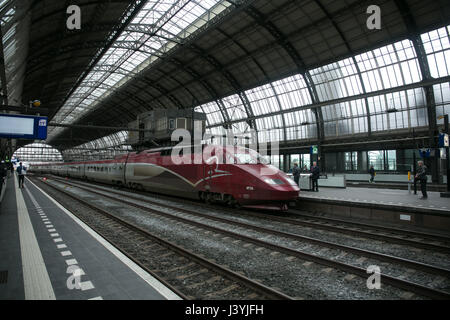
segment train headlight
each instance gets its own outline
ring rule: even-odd
[[[289,184],[294,186],[298,186],[296,182],[293,180],[289,178],[285,179],[287,180]]]

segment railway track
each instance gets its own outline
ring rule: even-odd
[[[45,184],[36,179],[31,179],[40,184],[47,186],[99,214],[100,219],[94,227],[92,223],[92,217],[87,218],[78,212],[71,212],[89,225],[131,259],[173,291],[183,299],[260,299],[293,300],[294,298],[246,277],[184,248],[110,213],[104,209],[52,184]],[[161,260],[170,261],[165,263],[171,268],[162,270],[155,270],[150,266],[154,265],[147,261],[150,256],[152,260],[157,260],[159,265]],[[122,236],[130,242],[134,248],[130,250],[130,246],[123,245],[116,240]],[[203,292],[201,296],[184,293],[196,291],[199,287],[204,289],[198,291]],[[204,291],[208,286],[214,289]],[[109,228],[109,232],[104,230]],[[147,250],[147,255],[143,254]],[[187,278],[189,282],[185,284]]]
[[[390,243],[403,245],[450,254],[450,237],[428,233],[413,231],[409,231],[396,228],[347,221],[338,219],[313,216],[305,214],[300,211],[291,209],[288,213],[296,218],[285,217],[279,214],[275,215],[266,211],[256,211],[240,210],[239,214],[260,219],[264,217],[269,220],[294,225],[329,231],[337,233],[377,240]],[[199,202],[167,196],[157,195],[158,198],[165,199],[198,206]],[[215,210],[219,209],[224,212],[233,214],[237,211],[227,207],[210,205],[202,203],[201,207],[208,208]],[[113,193],[111,186],[107,185],[104,187]],[[137,193],[148,197],[149,193],[142,193],[138,191]],[[84,182],[78,181],[77,183],[85,184]],[[56,176],[55,179],[59,179],[64,180]]]
[[[434,234],[416,231],[411,231],[390,227],[381,226],[372,224],[355,222],[332,218],[307,215],[298,210],[289,209],[288,214],[292,217],[287,217],[278,213],[275,215],[266,211],[251,211],[241,209],[239,213],[246,216],[258,218],[265,217],[273,221],[306,227],[359,237],[377,240],[390,243],[403,245],[450,254],[450,237]],[[169,196],[152,194],[153,197],[170,200],[193,205],[198,206],[199,202],[187,199],[181,199]],[[236,210],[226,207],[201,203],[202,207],[217,210],[218,208],[225,212],[234,214]],[[112,190],[110,185],[99,184],[110,190]],[[148,193],[137,191],[136,194],[149,195]],[[55,176],[56,180],[61,178]],[[78,183],[84,183],[79,180]]]
[[[370,229],[386,233],[400,235],[406,237],[414,238],[418,241],[427,241],[438,242],[448,244],[443,249],[447,246],[450,250],[450,237],[442,235],[434,234],[426,232],[414,231],[406,230],[393,227],[389,227],[366,223],[345,220],[343,219],[326,217],[307,214],[299,210],[292,209],[288,212],[295,217],[309,220],[318,222],[322,224],[334,224],[339,226],[356,228],[361,230]]]
[[[176,215],[142,205],[136,202],[146,203],[155,206],[161,206],[161,203],[126,194],[126,198],[134,201],[127,201],[116,196],[125,197],[125,194],[109,190],[102,190],[103,192],[94,191],[92,186],[87,187],[62,180],[59,181],[63,183],[114,201],[116,201],[179,222],[192,225],[204,229],[209,230],[215,233],[219,233],[279,252],[294,257],[313,262],[329,267],[338,269],[365,278],[367,277],[366,269],[354,265],[333,260],[270,242],[260,240],[254,237],[247,236],[243,234],[230,231],[225,228],[214,226],[208,222],[191,220],[193,216],[205,220],[211,220],[216,222],[257,232],[290,239],[294,241],[305,242],[305,241],[325,247],[352,253],[353,254],[378,260],[401,265],[431,274],[438,275],[448,278],[450,277],[450,270],[431,265],[380,253],[337,244],[321,240],[290,233],[279,231],[258,226],[221,217],[213,216],[195,211],[174,206],[164,203],[164,207],[178,212]],[[412,282],[385,274],[382,274],[383,282],[398,288],[414,292],[420,295],[435,299],[450,299],[450,294],[447,292],[428,287],[421,284]],[[188,216],[180,216],[179,213],[181,213]]]

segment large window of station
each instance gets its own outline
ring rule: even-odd
[[[78,146],[74,148],[68,149],[63,151],[64,157],[66,161],[75,161],[98,160],[111,159],[118,155],[133,151],[132,150],[131,146],[127,144],[128,134],[126,131],[121,131],[113,134]]]
[[[272,155],[270,159],[271,160],[271,164],[281,170],[284,170],[284,155]]]
[[[384,151],[369,151],[368,153],[368,157],[369,167],[373,165],[375,170],[380,171],[380,170],[384,170]]]
[[[59,162],[63,161],[63,157],[60,151],[56,149],[49,145],[40,143],[33,143],[18,149],[12,156],[20,161],[29,163],[34,164],[32,163],[55,162]]]
[[[319,117],[323,124],[325,138],[367,133],[369,129],[373,132],[388,132],[401,129],[422,128],[428,126],[427,99],[425,92],[420,83],[423,79],[418,56],[412,41],[408,38],[344,59],[308,70],[305,74],[298,74],[251,89],[243,92],[249,102],[252,115],[256,118],[257,130],[264,131],[258,134],[260,141],[301,141],[317,139]],[[450,26],[422,34],[421,38],[433,78],[441,78],[450,75]],[[433,85],[437,116],[450,113],[450,88],[448,82]],[[248,116],[240,97],[235,95],[221,99],[230,120],[243,120]],[[210,128],[226,124],[226,120],[218,114],[216,106],[208,108],[207,103],[202,109],[211,111],[208,115],[208,124]],[[383,162],[379,159],[373,159],[375,165],[388,170],[397,170],[392,161]],[[320,114],[313,109],[320,102]],[[366,98],[360,97],[374,92],[380,92]],[[407,89],[395,89],[407,85],[412,85]],[[351,168],[359,170],[357,161]]]
[[[369,168],[372,164],[375,170],[382,171],[397,171],[397,150],[386,150],[382,151],[367,151],[368,156],[368,160]],[[404,165],[399,163],[400,167]]]
[[[294,167],[294,163],[297,163],[300,169],[304,171],[305,165],[308,171],[309,170],[311,165],[311,159],[310,154],[288,154],[290,155],[285,155],[287,161],[286,166],[285,168],[281,167],[280,169],[285,171],[287,172],[291,172],[293,167]]]
[[[415,163],[421,159],[420,152],[416,149],[406,149],[404,150],[379,150],[361,151],[335,152],[327,152],[322,155],[323,161],[318,163],[325,166],[321,168],[321,172],[329,174],[338,173],[367,173],[372,164],[377,172],[391,174],[405,174],[413,169]],[[290,172],[293,168],[293,164],[297,163],[302,170],[306,166],[308,171],[313,161],[310,154],[299,154],[296,153],[283,155],[286,160],[284,167],[282,158],[280,162],[277,157],[272,157],[272,163],[286,172]]]
[[[450,43],[449,38],[450,30],[450,26],[442,28],[425,33],[421,35],[422,42],[427,55],[428,63],[430,68],[431,76],[435,78],[443,77],[450,75]]]
[[[348,171],[357,171],[358,169],[358,153],[356,152],[345,152],[344,155],[345,170]]]
[[[406,173],[411,170],[415,159],[416,162],[421,158],[417,150],[371,150],[369,151],[355,151],[332,153],[325,153],[323,156],[325,160],[325,167],[322,171],[329,173],[367,173],[372,164],[377,172],[396,173]],[[414,159],[413,153],[415,153],[415,157]]]

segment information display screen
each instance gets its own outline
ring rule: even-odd
[[[47,136],[48,117],[31,116],[8,114],[0,114],[0,137],[3,138],[29,139],[32,140],[45,140]]]
[[[26,118],[12,117],[0,116],[0,134],[23,135],[34,135],[34,118]]]

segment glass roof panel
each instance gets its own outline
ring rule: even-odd
[[[244,106],[241,99],[240,99],[239,95],[235,94],[224,98],[222,100],[224,104],[231,121],[236,120],[247,118],[247,114]]]
[[[404,40],[355,56],[356,60],[361,71],[364,84],[367,92],[371,92],[384,89],[392,88],[408,84],[419,82],[422,80],[420,69],[413,43],[409,40]]]
[[[153,57],[157,57],[175,43],[179,42],[183,38],[191,34],[231,4],[222,0],[195,1],[187,0],[149,0],[144,7],[137,15],[126,29],[119,37],[117,41],[103,56],[97,65],[80,86],[68,100],[64,106],[69,106],[69,113],[66,108],[61,108],[55,119],[62,119],[67,123],[77,120],[82,113],[72,114],[70,108],[81,106],[87,111],[92,109],[113,90],[122,85],[132,77],[126,77],[125,72],[132,74],[140,65],[144,64]],[[101,84],[110,85],[110,89],[95,90],[95,85],[84,86],[86,81],[95,81],[98,88]],[[87,100],[95,91],[95,101]],[[49,136],[54,137],[56,132],[50,130]],[[82,101],[89,101],[89,105],[84,105]]]
[[[207,116],[207,121],[208,125],[212,125],[211,126],[216,124],[223,123],[224,121],[222,114],[218,105],[215,101],[196,107],[200,110],[198,111],[205,113]]]
[[[278,95],[281,105],[281,108],[284,110],[290,109],[295,107],[307,105],[312,103],[311,95],[310,94],[306,83],[304,80],[302,75],[298,74],[272,83],[275,90]]]
[[[358,75],[357,69],[352,58],[348,58],[322,67],[311,70],[310,73],[318,94],[320,101],[324,101],[352,96],[363,93],[362,87]]]
[[[63,161],[63,158],[61,152],[49,145],[41,143],[32,143],[18,149],[13,155],[15,157],[20,161],[29,164],[34,164],[46,162],[59,162]]]
[[[421,88],[404,91],[396,92],[368,98],[369,107],[371,118],[371,126],[373,131],[395,130],[395,129],[419,127],[428,125],[428,117],[426,107],[424,90]]]
[[[421,35],[422,42],[424,46],[426,52],[431,74],[432,77],[437,78],[446,76],[450,75],[450,25]]]
[[[94,140],[78,146],[74,148],[63,151],[64,156],[66,159],[66,161],[81,161],[95,159],[101,160],[104,159],[111,159],[120,154],[127,152],[132,151],[131,146],[127,145],[128,133],[127,131],[121,131],[99,139]]]
[[[435,85],[433,87],[436,105],[436,115],[437,117],[442,116],[446,114],[450,115],[450,84],[449,82],[441,84]],[[437,124],[442,124],[444,123],[444,119],[439,119]],[[450,123],[450,118],[449,121]]]
[[[275,96],[275,92],[270,84],[268,84],[249,90],[245,92],[251,105],[253,113],[256,116],[263,115],[278,111],[280,110],[280,106]]]

